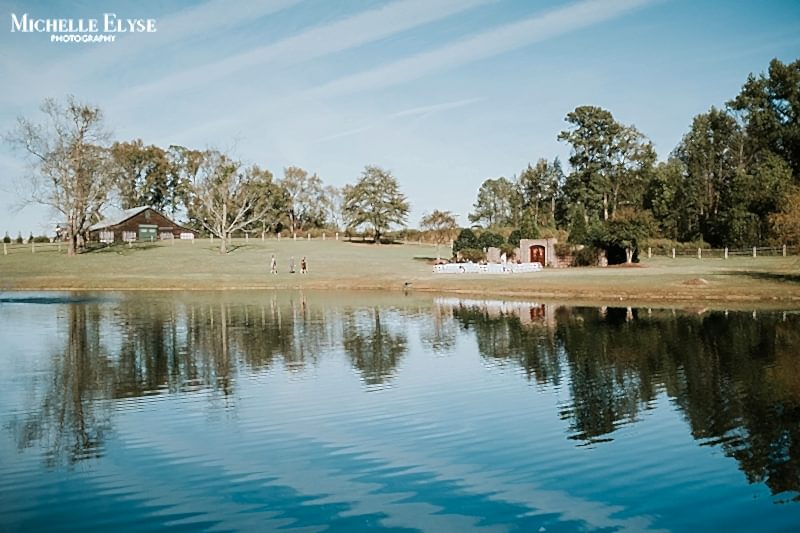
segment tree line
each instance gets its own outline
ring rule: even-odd
[[[339,188],[324,184],[320,177],[297,166],[285,167],[282,179],[256,164],[247,164],[217,149],[200,150],[176,145],[163,148],[140,141],[112,142],[100,108],[80,102],[70,95],[64,104],[49,98],[40,106],[45,118],[41,123],[20,117],[15,128],[5,139],[28,155],[31,164],[28,179],[31,189],[30,201],[48,206],[64,218],[69,255],[73,255],[86,245],[90,226],[101,219],[102,212],[111,205],[124,209],[147,205],[174,217],[182,213],[189,227],[220,238],[220,253],[226,253],[227,241],[235,231],[281,232],[285,227],[293,234],[315,228],[345,228],[349,231],[370,230],[377,244],[392,224],[403,224],[407,219],[409,204],[392,172],[369,164],[355,183]]]
[[[610,111],[594,106],[581,106],[566,115],[568,126],[557,138],[570,146],[569,173],[565,173],[559,160],[540,159],[512,178],[487,179],[480,185],[469,221],[485,228],[515,227],[525,239],[566,233],[569,243],[596,246],[610,254],[616,253],[629,262],[633,260],[640,242],[654,237],[683,242],[699,242],[716,247],[743,247],[769,243],[800,244],[800,59],[787,65],[774,58],[765,74],[749,76],[738,94],[720,109],[712,106],[708,112],[695,116],[688,131],[665,161],[659,162],[651,141],[634,126],[618,122]]]
[[[480,252],[482,247],[497,246],[513,249],[521,239],[553,235],[572,243],[604,250],[611,260],[634,261],[641,241],[658,238],[716,246],[742,247],[767,243],[800,244],[800,59],[787,65],[774,58],[765,74],[749,76],[739,93],[721,109],[714,107],[694,118],[687,133],[665,161],[659,162],[651,141],[633,125],[620,124],[608,109],[582,105],[566,115],[568,126],[557,138],[570,146],[569,173],[565,172],[559,159],[540,159],[512,178],[487,179],[481,184],[468,222],[485,229],[479,237],[466,227],[455,241],[454,251]],[[143,141],[112,142],[100,109],[68,97],[64,104],[50,98],[43,103],[44,120],[39,123],[21,117],[6,139],[31,157],[31,200],[51,207],[64,218],[70,255],[85,245],[89,227],[100,219],[102,210],[111,204],[126,208],[148,205],[171,215],[182,214],[190,227],[220,238],[221,252],[225,253],[227,237],[238,231],[279,231],[302,232],[316,227],[371,231],[376,243],[392,226],[406,224],[410,205],[391,172],[376,166],[367,166],[355,183],[339,188],[324,184],[319,176],[296,166],[285,167],[281,179],[257,164],[249,165],[219,150],[145,145]],[[458,227],[454,214],[436,209],[424,216],[419,225],[439,245],[449,242]]]

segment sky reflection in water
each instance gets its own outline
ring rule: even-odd
[[[800,317],[794,313],[694,312],[648,309],[598,308],[408,296],[281,293],[118,295],[1,295],[0,460],[0,530],[276,529],[353,531],[370,529],[532,531],[741,529],[745,523],[763,530],[787,530],[800,521]]]

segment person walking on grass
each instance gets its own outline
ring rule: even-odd
[[[307,266],[307,262],[305,257],[304,255],[301,259],[300,264],[300,269],[301,274],[306,274],[308,273]]]
[[[290,259],[289,266],[289,273],[291,274],[295,273],[295,263],[293,255]]]
[[[272,254],[271,259],[271,274],[276,275],[277,275],[278,272],[277,267],[277,262],[276,258],[274,254]]]

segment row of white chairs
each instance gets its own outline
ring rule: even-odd
[[[452,263],[435,265],[433,269],[434,273],[454,274],[463,273],[477,273],[502,274],[537,272],[542,270],[542,265],[537,262],[532,263],[523,263],[519,264],[515,263],[498,264],[498,263],[481,264],[473,263]]]

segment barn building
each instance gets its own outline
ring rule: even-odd
[[[178,224],[151,207],[143,206],[126,210],[117,216],[105,219],[93,225],[89,229],[90,241],[109,243],[119,243],[137,241],[148,241],[178,239],[192,239],[196,236],[194,231]]]

